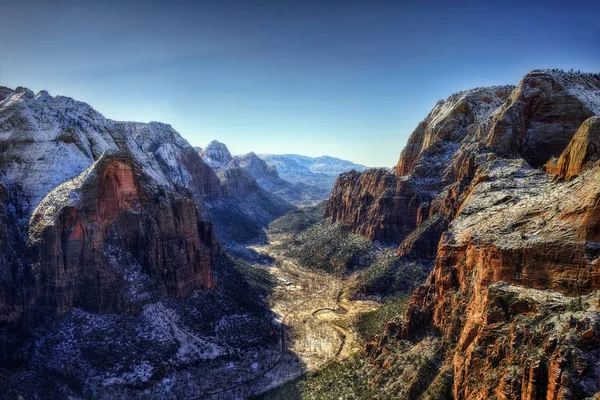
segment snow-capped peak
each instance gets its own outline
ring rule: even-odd
[[[220,142],[213,140],[199,153],[203,160],[210,166],[215,170],[220,170],[227,167],[233,160],[233,158],[226,145]]]

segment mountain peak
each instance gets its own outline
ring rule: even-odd
[[[213,161],[225,164],[227,164],[233,160],[232,156],[226,145],[216,140],[212,140],[200,153],[202,158],[209,158]]]

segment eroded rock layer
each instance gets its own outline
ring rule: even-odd
[[[160,193],[130,158],[105,157],[97,162],[80,177],[59,187],[45,198],[32,216],[30,227],[30,239],[34,254],[34,267],[38,297],[36,309],[51,315],[60,315],[76,307],[93,312],[121,312],[135,310],[150,299],[166,296],[186,297],[195,289],[212,287],[213,283],[210,271],[211,257],[218,249],[209,224],[199,221],[194,201],[177,195]]]
[[[599,226],[600,171],[597,167],[597,123],[600,112],[600,80],[597,75],[544,70],[530,72],[515,88],[481,89],[453,96],[438,105],[414,132],[400,158],[394,179],[388,177],[385,183],[373,179],[375,171],[340,177],[328,205],[327,217],[371,238],[400,243],[398,252],[402,257],[435,259],[435,266],[426,283],[415,290],[405,316],[390,320],[384,332],[366,347],[366,352],[380,368],[392,368],[393,362],[382,362],[395,342],[404,347],[407,340],[418,346],[440,339],[439,353],[443,359],[420,385],[414,396],[432,392],[428,385],[447,384],[455,399],[590,399],[600,391],[600,303]],[[473,111],[480,102],[491,106],[484,113]],[[482,93],[495,93],[491,103]],[[410,186],[412,198],[401,197]],[[379,200],[385,192],[386,206]],[[398,379],[407,379],[400,370]]]
[[[558,159],[552,159],[545,164],[545,168],[548,173],[554,174],[566,179],[571,179],[579,174],[586,169],[588,169],[596,163],[600,157],[600,117],[596,116],[590,118],[584,122],[575,134],[567,147],[563,152]]]
[[[220,251],[204,215],[204,203],[224,196],[218,177],[189,144],[169,125],[158,123],[115,122],[107,119],[88,105],[66,97],[52,96],[43,91],[36,94],[25,88],[3,89],[0,104],[0,274],[0,323],[13,326],[62,315],[75,308],[96,312],[137,312],[144,303],[164,297],[185,297],[195,289],[212,287],[211,266],[213,256]]]

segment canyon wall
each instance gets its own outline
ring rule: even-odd
[[[4,326],[35,324],[64,314],[76,308],[99,313],[138,313],[144,304],[166,297],[184,298],[196,289],[213,287],[216,283],[211,273],[213,258],[221,252],[214,237],[212,224],[205,219],[205,203],[223,197],[221,183],[210,167],[205,164],[195,150],[169,125],[153,122],[147,124],[109,121],[88,105],[65,97],[51,96],[45,91],[35,94],[26,88],[4,89],[0,106],[0,250],[0,323]]]
[[[379,368],[391,368],[392,363],[385,361],[391,345],[408,341],[416,346],[438,340],[443,361],[436,365],[436,371],[418,384],[417,395],[450,376],[451,391],[455,399],[571,399],[590,398],[600,391],[599,349],[600,321],[600,261],[598,200],[600,196],[600,171],[597,167],[597,122],[600,111],[600,79],[595,75],[546,70],[529,72],[516,87],[480,89],[459,93],[438,104],[413,133],[400,157],[394,178],[390,173],[385,181],[373,179],[378,173],[374,171],[340,177],[325,212],[329,220],[370,238],[399,244],[399,256],[435,260],[434,268],[426,283],[414,292],[405,316],[390,320],[384,332],[364,349]],[[410,198],[402,197],[410,186]]]
[[[210,271],[211,257],[218,249],[209,225],[198,218],[194,201],[171,193],[161,193],[152,187],[150,179],[144,175],[129,157],[104,157],[73,181],[59,186],[42,201],[32,216],[29,234],[37,292],[35,309],[45,315],[61,315],[76,307],[93,312],[113,312],[138,311],[142,305],[152,299],[188,296],[194,289],[209,288],[214,285]]]

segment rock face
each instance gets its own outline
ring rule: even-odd
[[[132,137],[143,151],[151,154],[159,164],[163,172],[177,185],[191,191],[198,203],[215,200],[223,196],[219,179],[211,167],[204,163],[197,151],[184,139],[170,125],[156,122],[145,123],[118,122],[117,124],[124,132],[127,137]]]
[[[236,163],[253,177],[261,187],[268,191],[272,192],[286,185],[290,185],[289,183],[280,178],[276,168],[272,166],[267,165],[265,161],[258,157],[255,153],[251,152],[244,155],[234,157],[236,162]]]
[[[592,76],[555,73],[548,71],[533,71],[521,81],[506,103],[500,107],[483,131],[487,136],[488,145],[505,147],[525,158],[534,167],[540,167],[552,157],[558,157],[567,146],[576,131],[587,118],[600,114],[597,79]]]
[[[451,160],[458,154],[460,144],[467,134],[474,133],[478,125],[506,100],[512,87],[501,87],[475,89],[451,95],[447,100],[438,102],[432,111],[411,135],[407,146],[402,152],[395,175],[384,170],[373,170],[362,173],[351,173],[344,175],[336,182],[327,206],[325,216],[332,222],[339,222],[352,231],[383,242],[401,243],[416,227],[446,206],[444,201],[433,202],[445,187],[449,192],[453,190],[449,184],[457,181]],[[440,239],[433,237],[434,242]]]
[[[600,111],[600,80],[597,75],[533,70],[514,88],[477,89],[451,96],[447,101],[439,103],[413,133],[398,163],[395,179],[373,171],[339,178],[326,210],[329,220],[342,222],[347,228],[370,237],[399,243],[400,256],[435,259],[435,266],[426,283],[415,290],[404,318],[391,319],[382,335],[365,349],[374,360],[382,360],[394,340],[408,340],[419,346],[440,339],[443,362],[435,365],[439,375],[431,372],[415,397],[442,381],[448,382],[455,399],[569,399],[592,398],[600,389],[598,341],[600,325],[600,281],[598,211],[600,169],[596,168],[598,115]],[[409,184],[411,197],[401,197]],[[554,174],[568,180],[556,180]]]
[[[546,163],[545,168],[548,173],[554,174],[569,180],[578,175],[583,171],[592,167],[595,162],[600,158],[600,117],[595,116],[590,118],[583,123],[572,139],[568,146],[563,152],[558,159],[552,159]]]
[[[95,313],[138,311],[146,301],[163,297],[187,297],[194,289],[213,287],[210,269],[212,255],[219,250],[212,234],[210,224],[199,220],[194,202],[188,198],[173,194],[162,194],[130,157],[103,157],[81,175],[58,187],[41,202],[31,218],[29,238],[32,249],[38,299],[35,309],[47,316],[61,315],[76,307]]]
[[[144,303],[164,297],[185,297],[195,289],[212,287],[211,268],[212,258],[221,251],[203,214],[205,201],[222,196],[219,178],[201,159],[195,150],[168,125],[153,122],[148,124],[110,121],[86,104],[61,96],[52,97],[46,91],[35,94],[24,87],[13,90],[3,88],[0,109],[0,233],[2,240],[0,299],[0,322],[19,325],[32,316],[57,317],[77,307],[94,312],[137,312]]]
[[[227,165],[233,161],[233,158],[226,145],[220,142],[213,140],[203,149],[198,153],[208,165],[210,165],[213,170],[220,170],[226,168]]]
[[[419,157],[427,150],[431,151],[431,147],[440,147],[437,155],[441,157],[452,156],[452,149],[448,144],[460,142],[467,133],[467,129],[472,129],[487,118],[496,109],[504,102],[514,87],[510,86],[474,89],[454,94],[447,99],[439,101],[426,118],[422,121],[411,135],[406,146],[402,151],[396,170],[396,175],[401,176],[411,175]]]
[[[598,352],[589,350],[598,346],[597,332],[600,321],[600,312],[597,295],[592,292],[600,287],[597,245],[597,200],[600,193],[598,169],[589,171],[570,183],[552,183],[551,177],[531,168],[525,162],[496,159],[478,166],[475,182],[480,174],[487,177],[475,184],[456,217],[440,241],[434,269],[426,284],[415,292],[403,323],[397,333],[399,337],[417,340],[425,335],[439,335],[450,344],[449,348],[453,355],[446,360],[454,369],[454,398],[486,398],[490,397],[531,399],[546,398],[586,398],[600,390],[598,371],[577,365],[598,365]],[[503,384],[495,388],[490,379]],[[490,382],[480,386],[475,382]]]
[[[195,398],[217,389],[236,379],[246,379],[257,371],[249,366],[257,359],[272,359],[280,353],[279,334],[264,301],[269,294],[270,281],[241,262],[228,257],[217,244],[210,219],[229,222],[233,228],[248,222],[229,212],[230,201],[244,193],[249,203],[237,201],[237,209],[263,219],[260,188],[242,168],[225,172],[224,182],[190,145],[169,124],[109,121],[87,104],[41,91],[37,95],[25,88],[0,88],[0,376],[0,398],[155,398]],[[231,362],[244,366],[231,371]]]
[[[416,216],[412,219],[408,218],[404,220],[400,217],[400,213],[396,203],[395,189],[396,185],[396,176],[385,169],[374,169],[361,173],[354,171],[342,174],[336,182],[325,211],[325,216],[333,223],[340,221],[344,226],[351,226],[353,232],[364,235],[374,240],[391,241],[403,234],[407,234],[414,229]],[[418,200],[411,208],[406,207],[403,211],[415,213],[418,206]],[[407,223],[406,227],[402,226],[403,220]],[[410,200],[405,203],[410,204]]]

